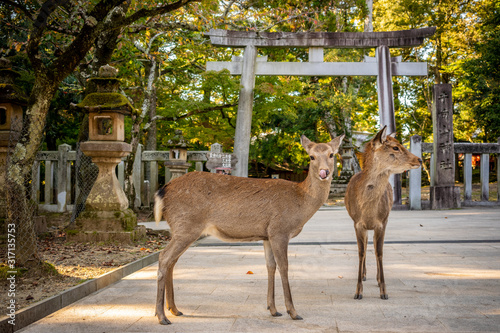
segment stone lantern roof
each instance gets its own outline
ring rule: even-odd
[[[169,140],[168,139],[167,146],[169,148],[185,148],[185,149],[189,148],[189,147],[183,135],[183,134],[182,130],[175,130],[174,134],[175,133],[173,138]]]
[[[0,101],[8,103],[13,103],[18,104],[24,106],[27,104],[27,98],[22,88],[21,88],[15,84],[15,79],[21,75],[19,73],[11,69],[11,64],[9,60],[5,58],[0,58]]]
[[[116,77],[118,70],[108,65],[100,67],[99,76],[95,77],[89,79],[88,86],[90,90],[95,92],[86,95],[86,97],[78,104],[76,106],[89,112],[112,112],[125,114],[129,114],[135,110],[127,98],[118,92],[121,80]]]

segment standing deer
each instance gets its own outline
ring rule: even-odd
[[[377,279],[380,289],[380,298],[388,299],[382,265],[384,236],[389,214],[393,204],[393,191],[389,181],[389,175],[401,173],[409,169],[415,169],[421,166],[422,160],[410,152],[394,138],[395,132],[389,135],[385,134],[387,129],[385,125],[371,141],[366,144],[364,155],[364,165],[363,170],[352,177],[346,190],[345,203],[348,213],[353,220],[357,239],[359,258],[358,281],[354,299],[362,299],[363,286],[361,282],[366,280],[366,252],[368,240],[367,231],[374,230],[373,240],[377,264]]]
[[[289,240],[299,234],[305,224],[317,211],[328,198],[335,156],[344,136],[344,134],[328,143],[313,143],[303,135],[300,142],[310,157],[309,173],[305,180],[300,183],[276,179],[269,180],[245,178],[202,172],[192,172],[173,180],[158,191],[155,196],[155,219],[158,223],[163,216],[171,228],[171,240],[165,249],[160,253],[159,260],[156,311],[160,324],[171,324],[164,313],[165,293],[167,307],[174,316],[182,315],[174,303],[173,268],[179,258],[195,240],[203,234],[209,234],[226,241],[254,241],[263,240],[268,277],[267,306],[273,316],[281,316],[275,305],[275,273],[277,265],[282,281],[286,308],[292,319],[302,319],[294,308],[288,278],[288,260],[287,253]]]

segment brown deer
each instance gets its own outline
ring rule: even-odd
[[[300,183],[277,179],[253,179],[202,172],[192,172],[173,180],[160,189],[155,196],[155,219],[158,223],[163,216],[171,228],[171,239],[166,248],[160,253],[159,260],[156,311],[160,324],[171,324],[164,313],[165,293],[167,307],[174,316],[182,315],[174,303],[173,268],[179,258],[195,240],[203,234],[209,234],[226,241],[237,241],[242,242],[263,240],[268,277],[268,287],[267,304],[272,316],[281,316],[275,305],[275,273],[277,265],[282,280],[286,309],[293,319],[302,319],[294,308],[288,278],[288,260],[287,253],[289,240],[299,234],[305,224],[317,211],[328,198],[335,156],[344,136],[344,134],[328,143],[313,143],[303,135],[300,142],[310,157],[309,173],[305,180]]]
[[[393,191],[389,181],[389,175],[401,173],[409,169],[415,169],[421,166],[422,160],[410,152],[394,138],[395,133],[388,135],[386,125],[371,141],[366,144],[364,155],[364,165],[363,170],[352,177],[346,190],[345,203],[347,210],[353,220],[357,239],[359,259],[358,281],[354,299],[362,299],[363,288],[362,281],[366,281],[366,252],[368,240],[367,231],[374,230],[373,240],[377,264],[377,279],[380,289],[380,297],[388,300],[383,270],[383,249],[385,230],[393,203]]]

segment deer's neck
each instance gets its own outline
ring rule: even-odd
[[[365,194],[364,195],[367,199],[374,198],[381,198],[386,191],[389,181],[390,173],[386,171],[382,171],[374,169],[369,168],[361,172],[360,177],[360,187]]]
[[[304,203],[316,212],[323,204],[328,198],[331,182],[327,181],[322,181],[318,179],[314,179],[310,172],[303,182],[299,183],[299,187],[303,196],[302,201],[303,199]]]

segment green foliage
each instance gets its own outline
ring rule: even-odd
[[[218,73],[205,71],[206,61],[230,61],[232,56],[241,55],[242,49],[213,47],[202,33],[212,28],[261,31],[362,31],[367,9],[365,0],[325,1],[258,0],[254,1],[228,2],[203,1],[194,3],[168,14],[141,19],[122,31],[111,65],[118,67],[123,89],[137,111],[141,110],[144,100],[151,59],[155,59],[158,65],[154,85],[157,98],[157,133],[158,149],[164,150],[175,129],[182,129],[191,149],[204,150],[215,142],[221,143],[226,151],[233,150],[240,78],[225,71]],[[438,31],[420,47],[390,50],[392,56],[401,55],[403,61],[425,61],[429,63],[429,77],[393,77],[397,128],[400,138],[406,141],[410,135],[419,134],[426,141],[432,141],[431,102],[432,84],[449,82],[453,85],[455,136],[460,141],[495,141],[500,134],[499,33],[498,2],[493,0],[470,1],[434,0],[379,0],[374,3],[374,31],[387,31],[436,26]],[[375,77],[281,77],[261,76],[256,80],[250,156],[251,163],[261,162],[267,167],[278,166],[299,172],[307,163],[307,157],[300,146],[299,138],[302,133],[316,141],[328,141],[331,133],[352,135],[353,131],[376,132],[379,120]],[[47,148],[54,149],[61,143],[75,144],[82,113],[68,107],[82,99],[84,71],[93,59],[89,53],[82,63],[81,68],[63,81],[51,105],[46,132]],[[29,92],[33,83],[33,75],[27,58],[14,51],[23,51],[28,37],[26,30],[13,28],[30,28],[30,20],[23,20],[18,10],[0,4],[0,14],[3,18],[0,37],[1,52],[15,60],[16,69],[22,74],[22,84]],[[73,37],[57,31],[49,31],[40,47],[42,60],[48,64]],[[308,49],[259,49],[259,55],[268,57],[268,61],[304,62],[308,60]],[[374,56],[374,50],[352,49],[325,49],[325,61],[362,62],[364,54]],[[51,19],[51,24],[77,27],[70,14],[63,7]],[[129,14],[143,8],[152,8],[162,2],[156,0],[148,2],[131,1]],[[144,144],[151,119],[146,115],[140,125],[139,141]],[[126,117],[126,140],[131,140],[132,119]],[[81,10],[88,10],[97,0],[81,6]],[[152,47],[147,55],[136,46]],[[37,2],[30,3],[35,9],[39,6]]]
[[[475,134],[480,138],[488,142],[495,142],[500,136],[500,3],[492,1],[484,1],[482,10],[478,11],[482,24],[478,25],[481,32],[482,38],[472,45],[476,57],[469,59],[464,59],[456,68],[462,72],[461,79],[458,84],[459,96],[462,110],[467,110],[477,123],[481,131]]]

